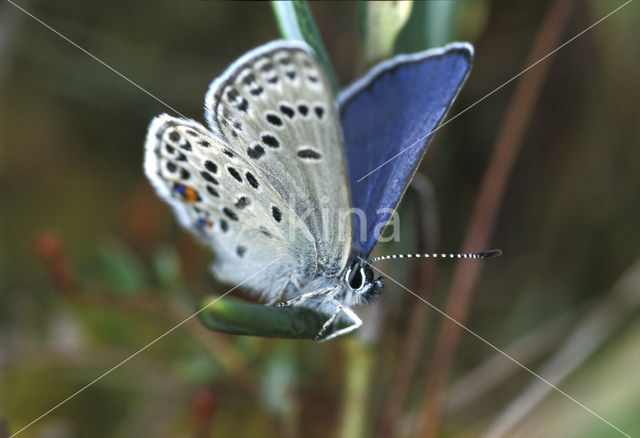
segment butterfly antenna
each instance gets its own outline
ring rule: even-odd
[[[475,253],[455,253],[451,254],[439,253],[409,254],[395,254],[376,257],[368,260],[369,263],[373,263],[378,261],[391,259],[412,258],[422,258],[445,259],[460,259],[464,258],[473,259],[486,259],[500,256],[503,252],[498,249],[493,249]]]

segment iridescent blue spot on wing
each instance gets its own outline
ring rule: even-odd
[[[340,113],[344,136],[353,208],[362,210],[366,216],[366,231],[355,214],[353,240],[354,248],[365,256],[370,253],[382,229],[381,223],[387,222],[411,180],[433,136],[432,132],[440,125],[469,74],[473,53],[472,45],[464,43],[452,43],[442,48],[410,55],[398,56],[377,66],[367,75],[344,91],[340,97]],[[359,182],[360,179],[389,160],[389,162]]]

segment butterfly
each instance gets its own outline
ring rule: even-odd
[[[374,301],[383,290],[383,278],[375,276],[367,258],[411,181],[433,135],[447,113],[469,74],[473,53],[471,44],[457,43],[419,53],[397,56],[374,67],[368,74],[347,88],[335,99],[322,65],[306,43],[276,40],[247,52],[211,83],[205,99],[206,126],[194,121],[164,114],[154,118],[147,132],[144,171],[159,195],[171,206],[180,223],[216,253],[212,273],[222,281],[242,285],[269,305],[304,306],[328,316],[315,340],[329,340],[357,329],[363,323],[351,307]],[[338,317],[347,324],[332,330]]]

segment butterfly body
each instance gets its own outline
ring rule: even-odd
[[[394,149],[378,154],[376,141],[394,138],[384,133],[378,140],[370,140],[342,125],[341,120],[360,117],[372,124],[362,129],[380,129],[381,122],[394,131],[397,127],[388,121],[389,112],[378,116],[374,108],[362,107],[360,101],[375,99],[376,81],[392,70],[386,70],[357,91],[348,91],[341,107],[337,105],[323,69],[308,46],[299,42],[275,41],[251,51],[232,64],[210,87],[205,99],[206,127],[194,121],[161,115],[151,123],[146,143],[145,172],[158,192],[172,207],[181,224],[214,250],[217,256],[212,266],[214,275],[224,281],[244,286],[267,303],[305,306],[329,316],[318,338],[329,339],[357,328],[362,323],[350,307],[374,301],[382,290],[382,279],[375,279],[366,259],[377,237],[367,220],[387,222],[389,211],[379,217],[370,202],[377,194],[369,190],[354,189],[354,174],[359,172],[358,160],[368,166]],[[395,208],[426,148],[425,141],[411,163],[404,163],[398,181],[386,180],[394,188],[383,204]],[[468,71],[468,65],[459,76],[456,88],[445,92],[446,105],[429,122],[435,126],[440,122]],[[328,332],[337,317],[351,321],[346,329]],[[345,155],[344,139],[358,144]],[[356,223],[352,206],[366,212]]]

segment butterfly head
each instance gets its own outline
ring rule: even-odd
[[[373,302],[379,296],[383,289],[382,277],[375,278],[373,271],[367,262],[360,257],[354,256],[344,271],[342,280],[344,285],[343,291],[344,295],[343,302],[349,306],[354,305],[367,304]]]

